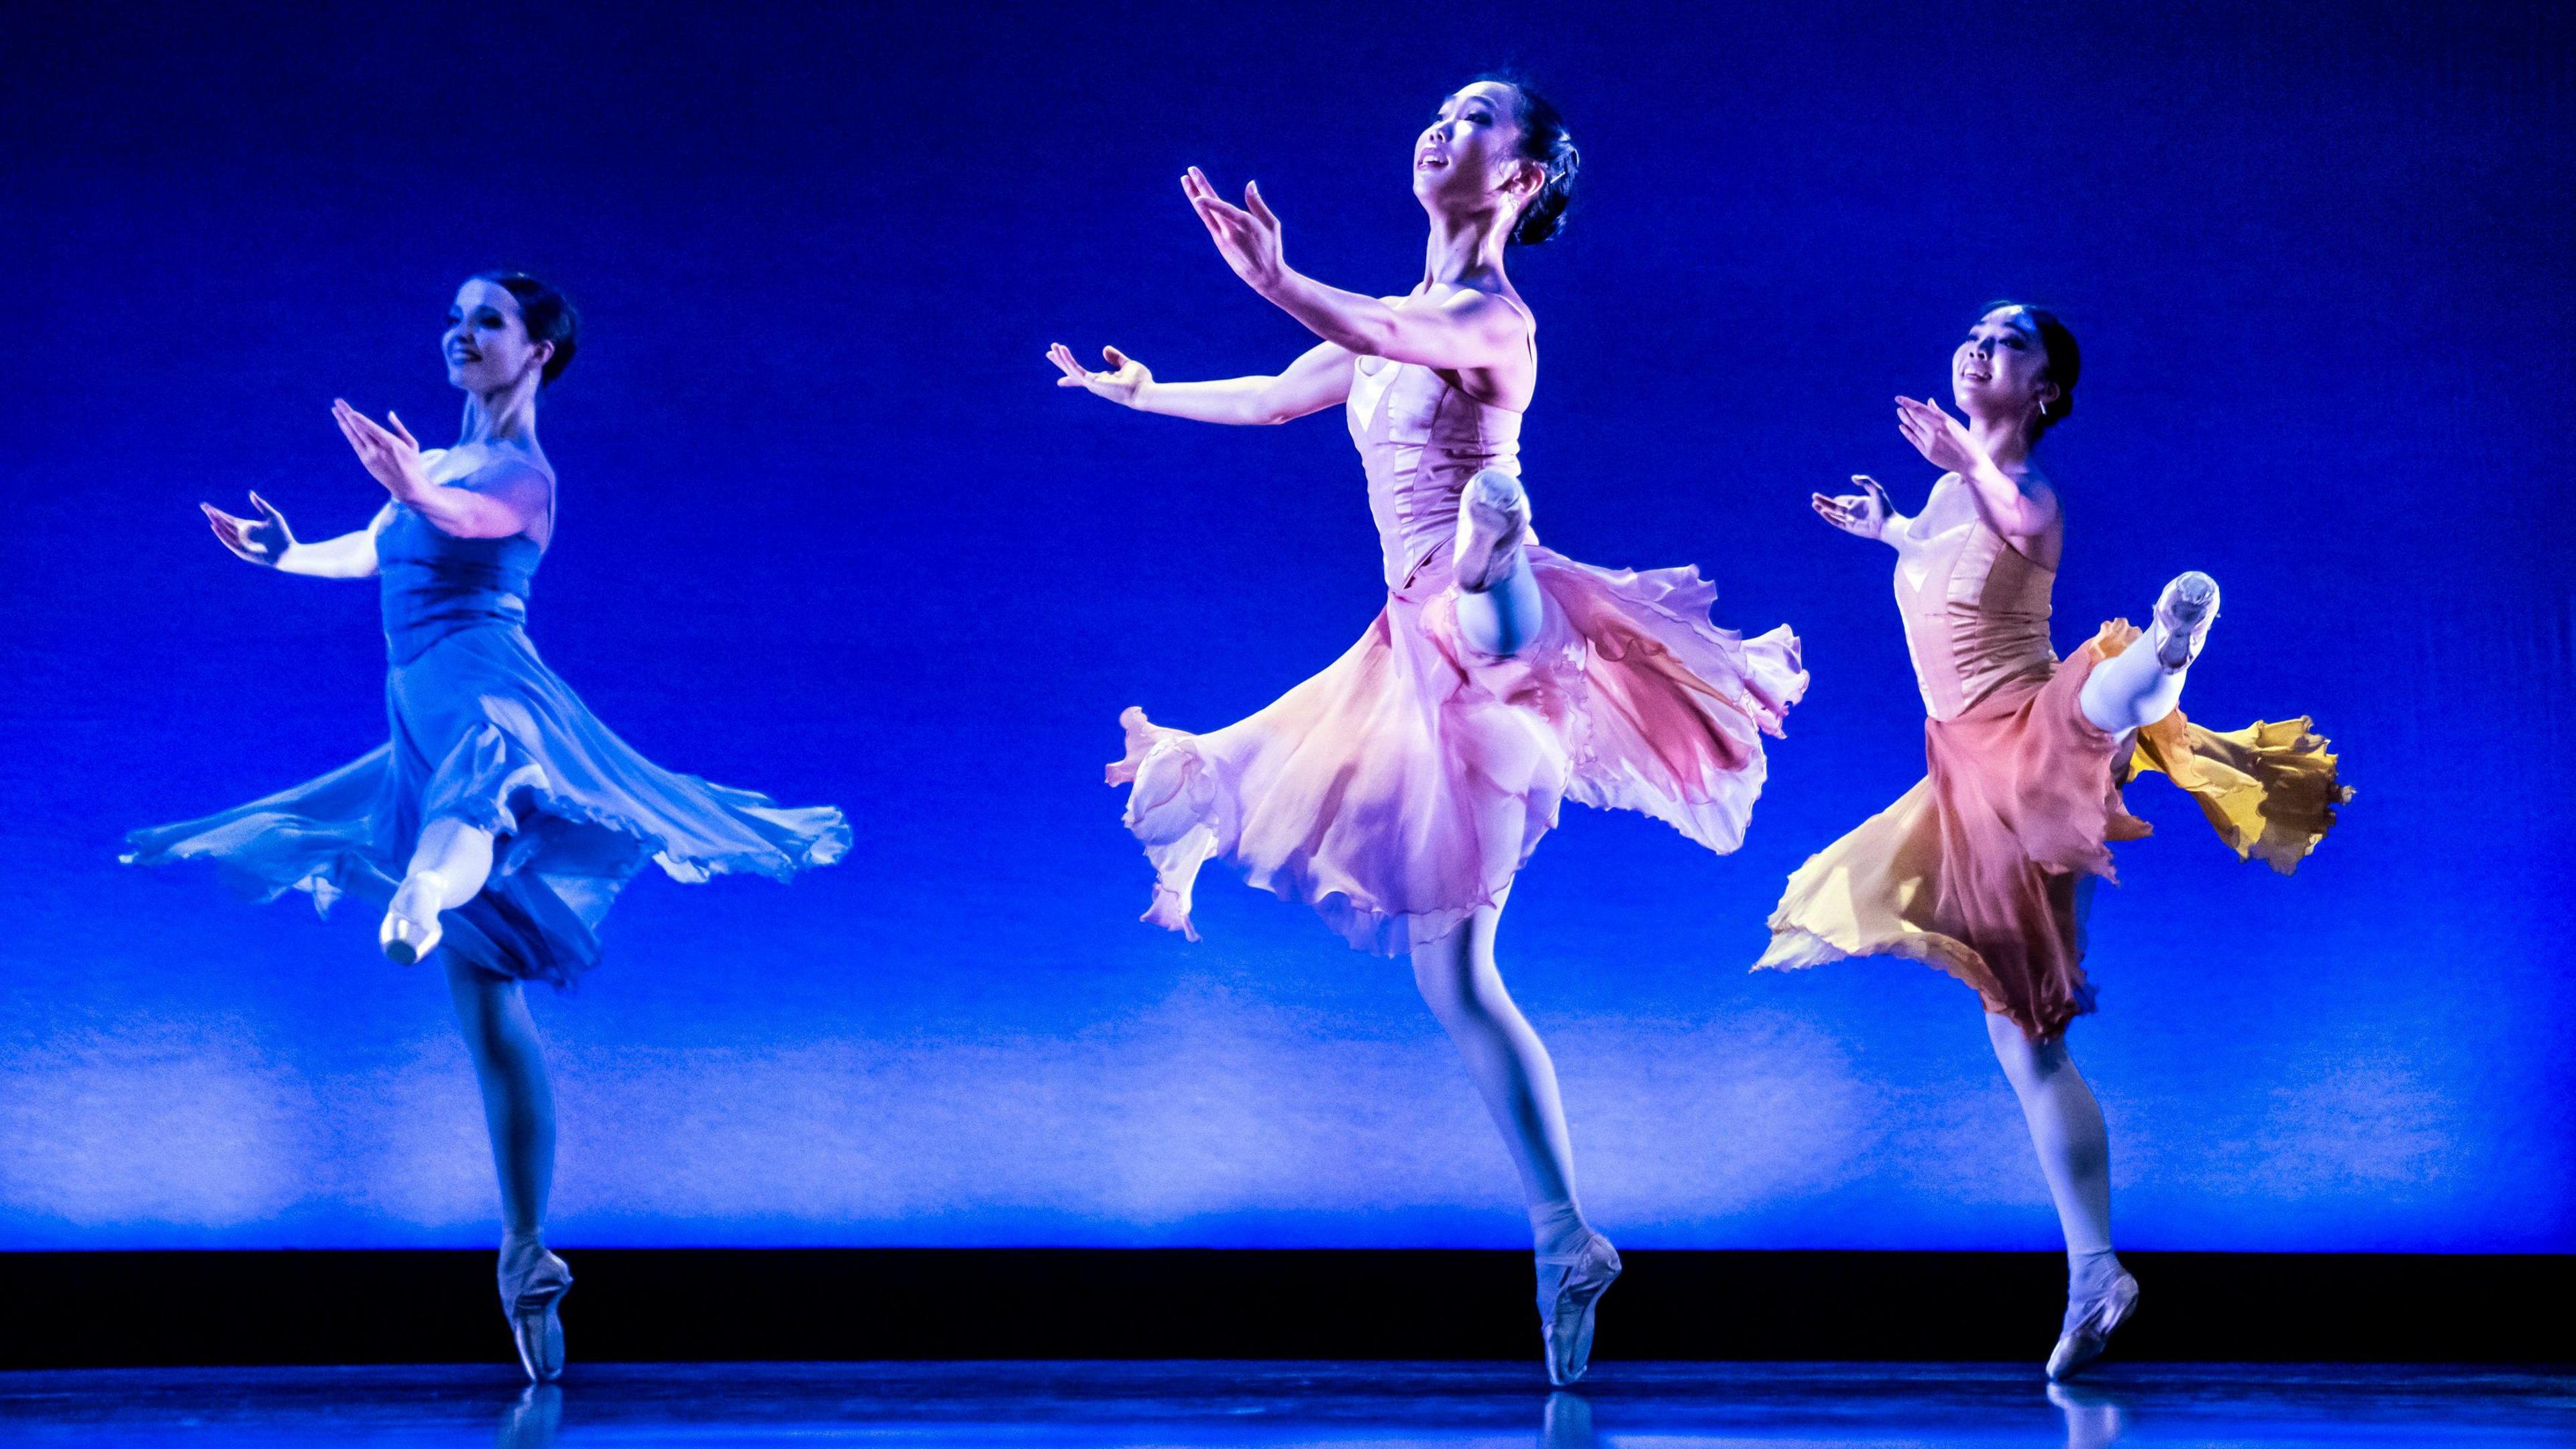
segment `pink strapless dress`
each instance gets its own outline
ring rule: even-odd
[[[1425,366],[1363,359],[1346,411],[1364,465],[1389,597],[1381,614],[1344,656],[1250,718],[1201,735],[1155,725],[1136,707],[1125,711],[1126,755],[1107,769],[1109,783],[1131,785],[1124,820],[1143,844],[1158,878],[1145,920],[1190,935],[1192,886],[1203,863],[1222,859],[1257,887],[1310,903],[1353,947],[1391,955],[1446,932],[1481,906],[1499,902],[1566,800],[1651,814],[1717,853],[1737,848],[1766,775],[1762,743],[1807,686],[1796,637],[1784,626],[1749,641],[1708,621],[1716,590],[1690,567],[1634,572],[1599,569],[1526,545],[1546,606],[1541,628],[1511,657],[1481,655],[1460,638],[1450,556],[1463,486],[1480,469],[1516,471],[1520,413],[1481,404]]]
[[[2061,661],[2048,640],[2055,572],[2036,565],[1975,519],[1931,537],[1899,536],[1895,591],[1926,712],[1927,775],[1910,792],[1801,866],[1769,921],[1773,943],[1754,969],[1802,968],[1850,956],[1885,954],[1929,962],[1977,990],[1987,1010],[2010,1018],[2033,1040],[2053,1040],[2095,1001],[2081,962],[2082,881],[2113,876],[2110,844],[2150,833],[2124,806],[2118,786],[2144,770],[2160,770],[2193,795],[2221,837],[2244,858],[2261,858],[2286,875],[2321,841],[2349,792],[2337,779],[2336,758],[2305,717],[2221,734],[2191,724],[2177,711],[2128,742],[2090,724],[2080,709],[2080,691],[2096,664],[2134,643],[2140,631],[2117,619]]]

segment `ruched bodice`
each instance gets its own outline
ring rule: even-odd
[[[2057,662],[2047,634],[2055,572],[2032,563],[1977,517],[1926,539],[1909,531],[1896,537],[1895,593],[1924,704],[1932,720],[1955,719],[2006,680],[2033,673],[2046,675]]]
[[[1376,619],[1342,657],[1252,716],[1202,734],[1157,725],[1139,708],[1122,715],[1127,750],[1105,777],[1130,788],[1125,818],[1156,870],[1147,921],[1190,934],[1193,885],[1205,862],[1225,861],[1256,887],[1308,902],[1353,947],[1398,956],[1499,900],[1567,801],[1647,813],[1721,854],[1738,846],[1766,772],[1762,743],[1806,686],[1795,637],[1783,626],[1750,641],[1709,622],[1715,589],[1693,569],[1613,570],[1583,565],[1527,540],[1522,553],[1542,604],[1536,624],[1508,655],[1488,654],[1460,630],[1451,558],[1463,490],[1480,469],[1518,472],[1519,412],[1476,402],[1437,369],[1362,357],[1348,398],[1347,427],[1362,458],[1388,596]]]
[[[523,534],[501,539],[469,539],[446,534],[410,508],[398,503],[376,536],[383,624],[390,659],[397,664],[409,663],[436,642],[461,629],[491,625],[525,627],[526,601],[543,549]]]
[[[1430,367],[1362,358],[1346,408],[1350,431],[1366,472],[1369,502],[1381,546],[1384,578],[1391,593],[1425,581],[1415,575],[1427,559],[1445,566],[1429,572],[1443,585],[1462,492],[1473,474],[1489,467],[1517,475],[1521,413],[1477,402]]]

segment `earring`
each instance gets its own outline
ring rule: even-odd
[[[2043,398],[2039,402],[2038,410],[2039,416],[2044,417],[2047,415],[2048,407],[2047,400]]]

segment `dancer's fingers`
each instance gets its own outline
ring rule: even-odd
[[[1104,346],[1102,350],[1104,358],[1110,363],[1113,370],[1122,370],[1129,365],[1129,360],[1113,346]]]
[[[1267,228],[1276,229],[1278,225],[1277,219],[1260,194],[1257,182],[1247,182],[1245,193],[1247,207],[1254,218]]]
[[[403,443],[415,451],[419,451],[419,445],[400,420],[397,412],[389,409],[388,418]]]

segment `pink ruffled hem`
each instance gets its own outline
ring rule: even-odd
[[[1202,735],[1155,725],[1137,708],[1122,714],[1127,748],[1106,779],[1131,786],[1125,817],[1156,870],[1153,900],[1142,919],[1197,939],[1190,911],[1197,871],[1212,858],[1234,865],[1252,886],[1309,903],[1352,947],[1389,956],[1446,933],[1478,909],[1498,902],[1567,799],[1652,815],[1720,854],[1738,847],[1766,774],[1761,735],[1775,735],[1807,683],[1795,637],[1784,626],[1749,641],[1707,622],[1716,591],[1691,568],[1633,572],[1591,568],[1532,545],[1529,559],[1550,607],[1538,635],[1507,659],[1479,655],[1460,640],[1443,558],[1432,561],[1342,658],[1248,719]]]

